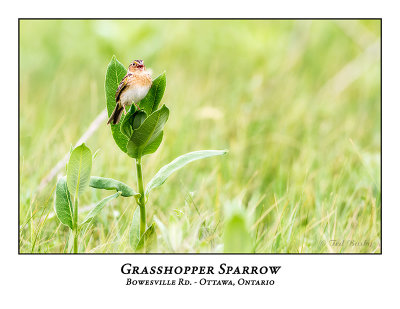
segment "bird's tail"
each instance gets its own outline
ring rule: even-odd
[[[116,106],[109,119],[108,120],[107,124],[110,124],[112,122],[113,125],[118,124],[121,118],[123,111],[123,107],[121,103],[119,102],[117,102]]]

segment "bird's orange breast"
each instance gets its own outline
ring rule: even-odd
[[[129,79],[128,83],[130,84],[139,86],[144,87],[150,87],[152,83],[152,81],[151,77],[148,73],[144,72],[143,73],[137,74],[132,74],[129,78]]]

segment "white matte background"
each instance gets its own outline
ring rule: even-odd
[[[399,229],[400,210],[399,195],[400,128],[399,67],[400,48],[399,37],[400,21],[395,2],[383,1],[272,1],[204,1],[199,2],[179,1],[94,1],[88,2],[72,0],[67,2],[47,1],[23,1],[3,2],[1,16],[1,63],[0,67],[1,107],[1,148],[0,173],[1,185],[0,226],[1,230],[0,273],[1,291],[0,304],[1,308],[137,308],[250,308],[254,307],[273,308],[400,308],[398,292],[400,234]],[[18,147],[17,125],[18,81],[18,49],[17,30],[19,17],[215,17],[251,17],[274,18],[316,17],[383,18],[383,238],[383,255],[370,256],[284,255],[231,256],[223,255],[150,255],[100,256],[18,255],[17,185]],[[187,287],[153,286],[141,287],[125,286],[125,276],[120,273],[120,265],[127,262],[138,265],[217,265],[224,263],[235,265],[281,265],[282,269],[274,276],[275,286],[223,287],[191,286]]]

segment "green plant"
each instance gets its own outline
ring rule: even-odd
[[[153,239],[155,239],[155,227],[154,223],[147,227],[146,214],[146,207],[150,191],[162,185],[171,174],[192,161],[218,155],[226,154],[227,150],[204,150],[192,152],[182,155],[160,169],[156,175],[150,180],[145,189],[144,187],[142,171],[142,157],[155,152],[161,144],[164,134],[163,129],[169,117],[169,109],[164,105],[158,109],[166,87],[166,74],[163,73],[153,80],[152,86],[145,98],[139,102],[139,111],[133,103],[127,113],[117,125],[111,125],[111,129],[112,135],[118,147],[125,153],[136,161],[136,169],[138,193],[134,195],[138,206],[134,213],[130,233],[130,241],[131,245],[136,251],[144,249],[146,251],[150,250]],[[113,56],[108,66],[106,74],[105,83],[106,101],[109,117],[116,106],[115,95],[119,83],[126,73],[125,67]]]
[[[66,168],[68,175],[59,178],[56,186],[55,207],[55,212],[59,220],[70,228],[73,233],[74,241],[73,250],[74,254],[78,252],[78,239],[79,233],[83,226],[91,221],[103,209],[107,202],[120,196],[128,197],[139,195],[132,189],[123,183],[112,179],[93,176],[90,176],[92,165],[92,155],[91,150],[84,144],[81,145],[72,150],[69,161]],[[79,198],[88,186],[99,189],[116,190],[116,193],[105,198],[95,204],[83,221],[79,223],[78,210]]]

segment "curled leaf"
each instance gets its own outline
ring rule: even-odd
[[[90,187],[97,188],[95,189],[115,190],[121,192],[122,197],[128,197],[132,196],[139,197],[140,195],[141,194],[134,192],[136,191],[124,183],[111,178],[107,178],[95,176],[91,176],[90,179]]]

